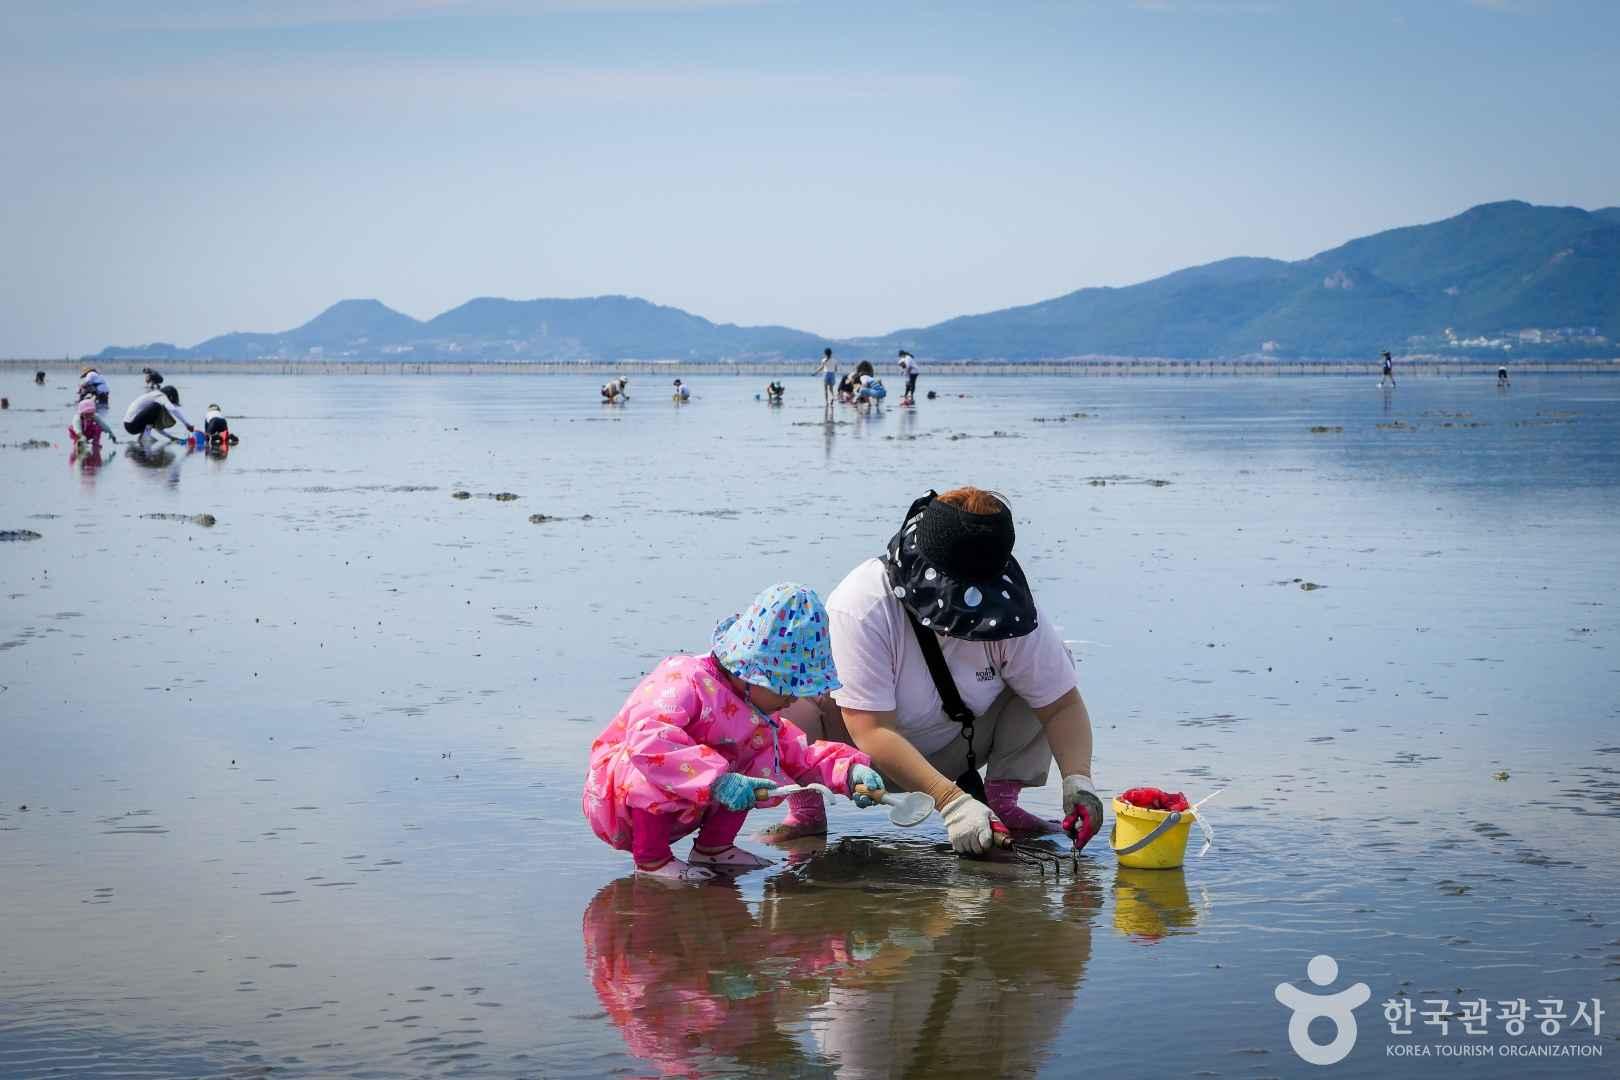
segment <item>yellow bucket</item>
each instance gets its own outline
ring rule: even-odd
[[[1115,797],[1112,801],[1116,820],[1109,840],[1121,866],[1142,869],[1173,869],[1182,866],[1190,827],[1196,816],[1193,810],[1174,812],[1140,808]]]

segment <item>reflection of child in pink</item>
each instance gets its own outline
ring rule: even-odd
[[[804,1075],[810,1064],[791,1029],[827,996],[822,972],[849,961],[843,924],[812,926],[793,936],[766,933],[734,887],[721,886],[692,891],[671,890],[638,874],[609,883],[591,901],[583,915],[585,969],[607,1016],[620,1031],[629,1053],[655,1064],[663,1076],[712,1076],[742,1064],[773,1075]]]
[[[792,782],[820,782],[847,795],[858,783],[873,790],[883,788],[866,755],[844,744],[809,741],[800,729],[775,714],[798,698],[817,696],[837,687],[827,636],[827,615],[819,597],[807,587],[781,583],[762,592],[745,614],[725,620],[716,630],[710,655],[668,657],[643,680],[592,747],[582,806],[594,832],[607,843],[632,853],[639,871],[675,880],[700,880],[713,876],[708,867],[746,871],[770,863],[733,845],[750,808],[774,803],[768,789]],[[673,857],[671,843],[698,829],[689,864]]]

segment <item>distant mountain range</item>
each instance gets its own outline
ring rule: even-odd
[[[475,299],[424,322],[372,300],[343,300],[301,327],[278,333],[230,333],[184,348],[164,343],[104,349],[96,358],[303,359],[509,361],[726,360],[813,359],[829,344],[844,358],[885,355],[905,347],[921,357],[949,360],[1029,360],[1087,356],[1200,358],[1270,355],[1279,358],[1365,358],[1381,350],[1446,355],[1620,356],[1620,207],[1589,211],[1512,201],[1480,205],[1446,221],[1377,233],[1297,262],[1235,257],[1122,288],[1087,288],[1035,304],[968,316],[873,338],[836,340],[785,327],[718,324],[684,311],[625,296],[536,300]]]

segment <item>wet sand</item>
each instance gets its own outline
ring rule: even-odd
[[[1620,1055],[1620,973],[1613,899],[1620,884],[1620,677],[1612,596],[1620,554],[1620,383],[1583,377],[1404,381],[1388,395],[1372,379],[1196,380],[956,379],[924,373],[918,409],[823,417],[818,384],[794,379],[781,409],[753,401],[754,380],[699,378],[680,409],[648,378],[621,407],[598,404],[594,379],[176,376],[185,404],[220,401],[244,441],[226,457],[105,446],[99,467],[69,460],[65,379],[13,389],[0,422],[0,531],[40,536],[0,547],[0,879],[5,882],[0,994],[0,1075],[568,1076],[631,1075],[1073,1075],[1102,1070],[1226,1076],[1303,1075],[1272,990],[1323,951],[1371,991],[1354,1052],[1331,1075],[1601,1076]],[[996,487],[1013,502],[1021,557],[1043,610],[1071,639],[1097,731],[1097,779],[1110,790],[1147,782],[1207,795],[1217,846],[1179,872],[1124,871],[1099,841],[1061,880],[949,856],[936,818],[908,832],[845,805],[834,808],[831,837],[731,886],[673,890],[626,878],[627,860],[594,840],[577,810],[586,748],[643,672],[668,652],[701,649],[713,624],[772,579],[798,576],[824,591],[889,537],[911,497],[962,481]],[[1493,1014],[1486,1043],[1601,1046],[1601,1058],[1391,1059],[1391,1046],[1469,1043],[1456,1021],[1391,1035],[1380,1004],[1408,999],[1602,1000],[1604,1029],[1508,1035]],[[1056,813],[1055,782],[1028,801]],[[136,380],[113,379],[115,410]]]

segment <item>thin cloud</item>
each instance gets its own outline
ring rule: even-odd
[[[1185,13],[1197,15],[1258,15],[1273,14],[1281,10],[1282,4],[1276,0],[1130,0],[1130,6],[1136,10],[1160,13]]]
[[[104,108],[109,101],[157,107],[259,106],[271,111],[376,105],[391,111],[413,103],[435,110],[446,108],[510,108],[527,111],[542,103],[564,100],[604,103],[666,103],[698,100],[809,99],[818,101],[890,99],[901,96],[934,98],[958,92],[965,82],[958,76],[875,72],[850,74],[680,68],[659,69],[453,63],[411,59],[391,59],[334,68],[324,56],[245,66],[236,61],[212,60],[159,70],[115,76],[78,75],[51,87],[51,98]],[[15,89],[38,95],[43,84],[55,82],[49,68],[13,71]]]
[[[388,22],[429,18],[518,17],[570,14],[674,14],[762,5],[772,0],[494,0],[292,0],[268,6],[260,0],[223,0],[205,5],[174,0],[138,5],[102,0],[22,0],[12,14],[69,28],[134,31],[245,31]]]

